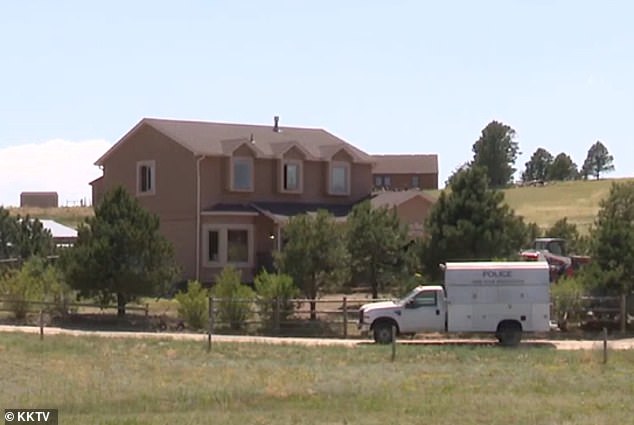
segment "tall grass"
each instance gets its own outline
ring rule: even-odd
[[[613,352],[607,365],[602,364],[599,352],[561,352],[546,348],[504,349],[493,347],[399,347],[396,362],[389,362],[389,348],[370,345],[355,348],[280,346],[249,344],[215,344],[210,354],[205,352],[203,343],[151,340],[98,339],[48,335],[42,343],[35,336],[3,334],[0,340],[0,379],[0,400],[5,407],[48,407],[60,409],[61,424],[209,424],[288,424],[337,423],[381,424],[412,423],[454,424],[577,424],[630,423],[634,408],[631,398],[633,392],[634,352]]]

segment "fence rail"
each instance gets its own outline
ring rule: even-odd
[[[294,336],[322,336],[347,338],[359,335],[357,328],[359,309],[362,305],[371,302],[386,301],[390,299],[372,299],[353,294],[351,298],[347,296],[316,299],[299,298],[287,299],[267,299],[259,298],[237,299],[209,297],[208,302],[207,315],[208,319],[207,332],[256,334]],[[591,297],[585,296],[577,299],[583,306],[583,319],[602,327],[607,324],[612,329],[624,331],[629,323],[634,321],[634,317],[627,314],[632,306],[625,297]],[[28,311],[35,313],[40,312],[48,315],[49,312],[76,313],[78,308],[92,308],[100,310],[117,310],[118,306],[114,304],[104,305],[93,303],[38,301],[27,301],[4,298],[0,298],[0,311],[13,311],[11,304],[19,303],[28,306]],[[134,326],[142,325],[143,329],[163,331],[174,325],[177,330],[184,329],[183,317],[177,319],[173,306],[171,316],[164,311],[157,314],[156,307],[150,310],[150,304],[140,305],[132,305],[125,306],[127,312],[140,312],[142,317],[144,321],[133,321]],[[576,323],[571,315],[562,316],[562,310],[557,310],[556,306],[558,299],[554,297],[550,319],[559,323],[564,316],[563,325]],[[113,326],[123,326],[126,324],[118,321]],[[86,313],[81,311],[78,316]]]
[[[119,305],[107,305],[88,303],[74,303],[62,301],[57,302],[51,301],[41,301],[0,298],[0,311],[13,311],[13,308],[6,306],[18,303],[28,306],[39,306],[39,309],[35,309],[36,311],[41,310],[44,312],[48,312],[50,310],[58,310],[62,308],[68,313],[77,308],[95,308],[101,310],[117,310]],[[126,305],[125,310],[128,311],[138,311],[143,312],[146,319],[149,315],[149,304],[146,303],[144,306]],[[34,309],[28,309],[32,311]]]

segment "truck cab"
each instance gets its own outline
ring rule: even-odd
[[[362,306],[361,310],[359,327],[364,334],[372,332],[376,343],[390,343],[392,336],[392,327],[395,326],[398,334],[413,334],[421,332],[446,332],[447,316],[447,303],[444,288],[438,285],[417,286],[404,297],[393,301],[372,303]]]

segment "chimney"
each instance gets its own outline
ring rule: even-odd
[[[279,116],[274,116],[274,124],[273,131],[275,132],[279,132]]]

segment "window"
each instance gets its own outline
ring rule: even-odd
[[[151,195],[155,193],[155,161],[141,161],[137,163],[137,195]]]
[[[293,192],[300,193],[302,189],[301,175],[302,165],[301,161],[295,160],[285,160],[282,162],[281,175],[281,192]]]
[[[348,163],[332,163],[330,170],[330,193],[337,195],[348,195],[350,191],[349,173],[350,167]]]
[[[375,176],[375,181],[374,183],[375,187],[382,187],[383,185],[383,180],[381,176]]]
[[[391,177],[389,176],[384,176],[383,179],[384,185],[387,189],[388,188],[391,186]]]
[[[235,191],[253,191],[253,158],[232,158],[231,179],[231,189]]]
[[[413,188],[420,188],[420,177],[418,176],[412,176],[412,182],[411,184]]]
[[[219,230],[210,230],[208,233],[208,257],[207,255],[208,262],[212,262],[215,263],[219,262],[220,247],[219,244]]]
[[[436,306],[437,302],[436,297],[437,299],[437,293],[434,291],[423,291],[418,294],[413,300],[413,307],[432,306]]]
[[[227,263],[249,263],[249,251],[248,230],[237,230],[227,229]]]
[[[218,225],[205,225],[203,229],[204,243],[203,261],[206,266],[211,267],[221,267],[228,264],[233,264],[239,266],[251,266],[253,263],[253,254],[254,250],[253,241],[253,226],[249,224],[237,224],[229,225],[222,224]]]

